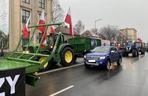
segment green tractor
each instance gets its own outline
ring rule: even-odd
[[[29,39],[25,41],[26,40],[22,39],[22,36],[17,47],[14,51],[10,53],[5,56],[5,59],[0,60],[0,70],[4,70],[16,68],[25,67],[26,73],[26,82],[29,84],[34,85],[38,78],[36,75],[36,72],[49,69],[53,64],[60,64],[63,66],[68,66],[74,63],[74,53],[71,45],[65,42],[64,37],[64,35],[60,32],[59,32],[56,34],[51,34],[47,36],[47,43],[44,48],[41,48],[41,45],[43,41],[44,37],[47,33],[48,27],[54,25],[59,26],[63,23],[59,23],[57,24],[49,24],[39,25],[29,26],[30,31],[31,30],[30,34]],[[42,26],[46,27],[44,33],[38,42],[35,43],[33,42],[35,34],[39,34],[36,32],[38,32],[37,28]],[[36,36],[39,37],[41,36]]]

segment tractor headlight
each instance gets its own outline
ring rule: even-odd
[[[50,48],[52,49],[53,47],[51,44]]]
[[[101,56],[103,57],[100,57],[100,59],[105,59],[105,56]]]
[[[24,51],[22,52],[28,54],[30,52],[28,51]]]
[[[86,55],[84,55],[84,59],[86,59]]]

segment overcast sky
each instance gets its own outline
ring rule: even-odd
[[[9,7],[8,2],[8,0],[0,0],[0,9],[1,7],[0,12],[0,30],[1,30],[6,33],[8,33],[8,24],[9,20],[8,17],[9,13],[8,15],[9,12],[8,7],[9,9],[8,5]]]
[[[95,28],[94,27],[94,21],[97,19],[102,19],[102,20],[97,22],[97,28],[99,28],[106,25],[111,25],[118,26],[118,28],[135,27],[133,28],[137,29],[139,37],[141,37],[144,41],[148,41],[148,0],[59,0],[66,14],[67,11],[70,6],[71,10],[72,18],[73,20],[73,24],[76,24],[77,21],[80,20],[85,24],[85,29]]]

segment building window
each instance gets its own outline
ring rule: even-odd
[[[45,0],[39,0],[39,6],[40,8],[45,9]]]
[[[26,10],[23,9],[22,12],[22,23],[26,23],[30,15],[30,11]]]
[[[31,2],[31,0],[21,0],[25,3],[30,4]]]

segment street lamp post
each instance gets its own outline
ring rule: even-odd
[[[96,23],[97,21],[101,21],[103,19],[97,19],[94,21],[95,25],[95,30],[96,28]]]

